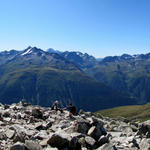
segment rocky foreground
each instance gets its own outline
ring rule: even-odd
[[[102,150],[150,150],[150,121],[145,122],[141,123],[136,123],[123,118],[117,119],[117,120],[109,118],[104,117],[96,118],[92,113],[80,111],[77,116],[70,116],[68,111],[65,110],[63,113],[59,112],[51,111],[50,108],[43,108],[39,106],[34,106],[24,103],[18,103],[20,104],[4,105],[0,104],[0,150],[63,150],[93,150],[91,149]]]

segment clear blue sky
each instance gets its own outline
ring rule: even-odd
[[[28,46],[36,46],[43,49],[52,48],[64,51],[67,50],[71,51],[72,50],[77,51],[86,52],[97,57],[103,57],[109,55],[120,55],[124,53],[134,54],[145,53],[150,52],[150,0],[0,0],[0,50],[6,50],[15,49],[20,50],[24,49]]]

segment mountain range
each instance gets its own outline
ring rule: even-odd
[[[132,97],[138,99],[136,104],[144,104],[150,101],[150,53],[134,55],[124,54],[120,56],[109,56],[102,59],[97,59],[92,56],[87,55],[89,54],[84,54],[77,52],[65,52],[61,54],[64,57],[68,60],[74,63],[87,74],[98,81],[105,84],[113,89],[124,93],[131,96]]]
[[[150,58],[150,54],[134,55],[123,54],[122,56],[113,56],[106,57],[102,59],[96,59],[95,57],[91,56],[86,53],[84,54],[80,52],[67,52],[69,51],[62,52],[51,48],[46,51],[35,47],[29,47],[22,51],[13,50],[0,52],[0,101],[3,103],[8,103],[8,104],[20,101],[22,98],[33,104],[37,104],[43,106],[50,106],[55,99],[59,100],[61,106],[65,106],[71,101],[76,105],[78,109],[82,109],[90,111],[96,111],[102,109],[109,108],[117,106],[137,104],[142,104],[148,102],[150,97],[149,90],[149,80],[150,64],[149,66]]]
[[[67,52],[61,53],[45,51],[35,47],[29,47],[22,51],[17,51],[13,50],[9,51],[5,51],[0,53],[0,99],[2,103],[12,103],[17,102],[21,99],[25,99],[27,102],[31,102],[33,104],[38,104],[44,106],[50,106],[54,100],[58,99],[61,105],[65,106],[71,101],[80,109],[95,111],[100,109],[107,108],[114,106],[129,104],[133,104],[135,100],[128,95],[125,95],[120,92],[118,92],[98,81],[86,74],[84,70],[88,68],[93,67],[97,62],[95,58],[87,54],[83,54],[78,52]],[[78,59],[75,64],[75,59]]]
[[[139,98],[138,103],[143,104],[149,102],[150,96],[150,92],[149,94],[150,88],[150,53],[146,54],[136,55],[133,55],[133,56],[125,54],[121,56],[107,57],[105,58],[92,68],[89,69],[89,74],[97,80],[101,82],[114,89],[128,93],[132,96]]]

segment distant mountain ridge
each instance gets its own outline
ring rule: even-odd
[[[110,61],[116,61],[129,60],[133,59],[131,60],[149,59],[150,57],[150,53],[142,54],[136,54],[132,55],[128,54],[123,54],[119,56],[107,56],[103,58],[95,58],[95,57],[90,55],[86,53],[83,53],[79,51],[64,51],[56,50],[52,48],[48,48],[45,52],[58,54],[68,59],[72,59],[75,62],[76,57],[79,57],[84,59],[85,60],[87,59],[95,61],[98,60],[96,61],[101,61],[105,62]],[[24,50],[23,51],[19,50],[13,50],[15,49],[11,50],[7,51],[8,50],[2,51],[0,52],[0,56],[13,56],[30,48],[35,48],[37,47],[32,47],[30,46],[28,47]],[[44,51],[43,49],[42,51]],[[74,60],[73,58],[74,56]]]
[[[138,60],[149,59],[150,57],[150,53],[146,53],[148,54],[142,54],[134,55],[124,54],[120,56],[110,56],[106,57],[103,59],[101,60],[104,62],[112,62],[116,61],[131,60]]]
[[[58,50],[52,49],[54,48],[50,48],[46,50],[46,51],[50,53],[54,53],[61,54],[62,52]]]
[[[84,69],[92,67],[98,63],[98,61],[92,56],[91,56],[86,53],[82,54],[84,53],[78,52],[70,52],[66,51],[66,52],[61,53],[62,58],[63,57],[71,62],[72,62],[78,66],[80,68],[84,70]]]

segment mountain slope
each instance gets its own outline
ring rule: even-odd
[[[108,86],[112,87],[113,89],[121,91],[129,94],[140,99],[138,103],[139,104],[143,104],[147,102],[149,102],[150,96],[150,92],[149,94],[150,88],[150,54],[135,55],[133,56],[125,54],[121,56],[107,57],[91,68],[88,69],[87,72],[90,76],[101,82],[102,82]]]
[[[9,60],[10,60],[14,57],[20,52],[15,50],[11,50],[9,51],[4,51],[0,53],[0,65],[4,64]]]
[[[88,76],[80,69],[73,63],[67,60],[61,56],[57,54],[45,52],[42,50],[35,47],[30,47],[25,50],[17,54],[16,56],[9,60],[4,64],[0,66],[1,75],[0,78],[0,98],[1,102],[6,103],[10,103],[17,102],[21,99],[25,99],[29,102],[34,104],[38,104],[43,106],[47,106],[51,105],[54,100],[58,99],[62,105],[66,105],[71,100],[79,109],[81,108],[85,110],[94,111],[101,109],[117,106],[130,104],[134,104],[136,100],[134,98],[130,98],[129,95],[125,95],[121,93],[115,91],[101,83]]]
[[[9,73],[2,77],[0,81],[0,96],[1,102],[6,103],[10,103],[17,102],[22,99],[26,99],[28,102],[32,102],[32,104],[38,104],[44,106],[49,106],[53,101],[57,99],[64,105],[68,104],[70,100],[80,109],[81,108],[85,110],[95,111],[101,109],[122,105],[133,104],[136,102],[127,96],[124,96],[119,93],[117,93],[111,89],[87,76],[79,71],[64,71],[46,67],[44,68],[28,68]]]

